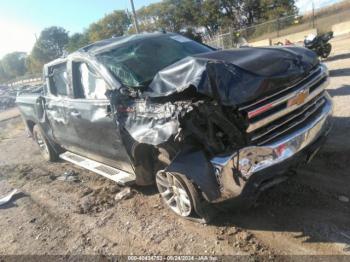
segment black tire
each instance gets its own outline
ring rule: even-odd
[[[33,128],[33,137],[34,141],[38,144],[40,151],[42,155],[46,161],[54,162],[58,160],[58,155],[55,151],[51,145],[48,141],[44,134],[44,133],[40,127],[41,126],[35,125]]]
[[[322,58],[326,58],[330,55],[332,47],[330,43],[327,43],[323,48],[321,56]]]

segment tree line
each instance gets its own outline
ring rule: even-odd
[[[165,0],[140,8],[137,12],[138,19],[141,32],[150,32],[162,30],[181,33],[196,40],[201,41],[203,34],[209,36],[213,36],[221,31],[236,30],[266,21],[284,16],[293,15],[297,14],[297,9],[295,5],[295,0],[182,0]],[[91,43],[107,38],[135,33],[135,29],[132,22],[132,17],[128,11],[120,10],[116,10],[93,23],[81,33],[75,33],[71,35],[64,28],[55,26],[44,29],[40,34],[33,48],[29,54],[21,52],[15,52],[5,55],[0,61],[0,83],[28,74],[40,73],[44,64],[65,54],[75,51],[80,48]]]

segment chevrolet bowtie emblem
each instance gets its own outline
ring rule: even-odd
[[[287,107],[293,106],[296,105],[300,105],[304,103],[309,94],[309,89],[304,89],[306,90],[303,90],[298,93],[292,98],[288,100]]]

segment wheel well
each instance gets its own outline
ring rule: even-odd
[[[29,131],[30,131],[31,134],[33,134],[33,129],[35,125],[35,122],[34,122],[30,120],[26,121],[27,126]]]
[[[153,183],[155,178],[155,174],[159,165],[159,161],[158,158],[159,152],[157,148],[153,146],[145,144],[139,144],[134,148],[133,153],[133,155],[135,168],[137,179],[137,184],[151,184]]]

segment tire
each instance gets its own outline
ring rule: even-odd
[[[46,161],[54,162],[58,160],[58,155],[55,151],[51,145],[48,141],[44,134],[44,133],[41,128],[37,125],[36,124],[33,128],[33,137],[34,141],[38,144],[40,151],[42,155]]]
[[[322,58],[326,58],[330,55],[332,47],[331,44],[327,43],[323,48],[321,56]]]
[[[211,221],[215,216],[218,210],[216,209],[204,199],[199,188],[183,174],[166,172],[164,170],[171,162],[172,156],[175,156],[176,150],[169,148],[158,148],[159,150],[158,160],[159,164],[158,171],[156,174],[156,184],[161,197],[165,205],[171,210],[178,215],[182,217],[196,222],[203,223],[207,223]],[[164,198],[164,188],[161,184],[162,174],[164,179],[164,173],[168,176],[172,176],[183,188],[190,202],[190,211],[183,214],[177,212],[167,203],[167,199]]]
[[[160,170],[156,175],[156,184],[161,197],[166,206],[175,213],[180,216],[185,218],[196,217],[196,208],[200,203],[199,195],[194,185],[183,175],[176,173],[172,173]]]

